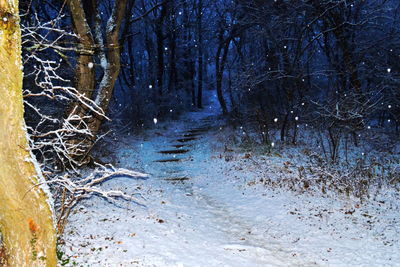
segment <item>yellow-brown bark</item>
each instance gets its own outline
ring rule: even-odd
[[[23,113],[22,90],[21,35],[19,26],[18,9],[18,0],[0,0],[0,134],[0,229],[6,253],[7,265],[12,266],[56,266],[56,238],[51,209],[47,201],[47,196],[39,186],[35,186],[39,180],[28,149],[28,145],[24,128]]]

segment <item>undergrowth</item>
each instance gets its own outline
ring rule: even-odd
[[[267,144],[260,142],[249,134],[244,134],[240,131],[230,131],[230,138],[225,138],[224,147],[224,156],[226,161],[233,160],[233,153],[243,153],[239,160],[241,164],[257,165],[257,180],[247,183],[251,185],[260,183],[271,188],[282,188],[301,193],[319,193],[326,196],[335,197],[339,195],[356,198],[362,201],[375,198],[382,190],[390,189],[400,192],[400,155],[391,151],[378,151],[379,149],[373,148],[367,139],[361,140],[358,146],[346,143],[340,151],[340,155],[334,162],[323,150],[322,145],[317,138],[312,138],[318,134],[311,131],[305,132],[301,142],[295,144],[278,142]],[[228,130],[222,133],[226,136]]]

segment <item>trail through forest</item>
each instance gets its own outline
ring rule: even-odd
[[[366,263],[389,264],[397,259],[397,243],[391,247],[378,244],[375,234],[371,235],[365,232],[363,228],[347,219],[341,211],[344,205],[352,205],[333,199],[296,195],[289,192],[268,190],[263,187],[248,187],[249,182],[259,178],[251,167],[242,166],[222,148],[224,136],[221,132],[224,124],[214,112],[217,104],[215,95],[207,109],[186,114],[179,121],[166,123],[159,122],[154,129],[145,132],[143,136],[117,137],[109,141],[109,146],[117,149],[108,159],[123,167],[140,169],[151,176],[142,182],[121,177],[110,181],[104,187],[122,190],[131,194],[141,194],[143,198],[142,205],[124,202],[108,203],[101,199],[93,198],[84,202],[71,217],[65,236],[65,248],[70,264],[76,263],[86,266],[306,266],[335,265],[362,266]]]
[[[224,203],[216,197],[211,184],[202,182],[205,176],[212,177],[223,184],[226,180],[214,175],[209,168],[217,167],[211,165],[206,159],[211,157],[209,134],[220,129],[221,123],[216,115],[205,111],[190,113],[183,121],[182,125],[177,127],[162,143],[162,147],[147,147],[142,150],[150,152],[143,157],[147,172],[156,179],[170,182],[175,193],[185,197],[185,201],[180,202],[182,213],[179,217],[191,217],[190,224],[185,226],[184,229],[193,231],[195,236],[189,238],[179,237],[178,245],[173,253],[186,257],[191,254],[193,261],[189,266],[210,266],[225,265],[238,266],[237,264],[247,266],[261,266],[272,265],[287,266],[290,253],[280,244],[267,239],[253,232],[262,232],[263,225],[253,217],[241,217],[233,213],[235,206],[228,202]],[[213,101],[208,108],[213,111],[218,110],[217,103]],[[198,249],[184,248],[193,245],[197,242]],[[175,221],[175,227],[182,228],[181,222]],[[301,261],[295,260],[296,265],[303,265]],[[165,244],[173,247],[178,244]],[[165,220],[171,220],[168,215]]]
[[[252,1],[217,0],[83,1],[0,0],[0,61],[4,62],[0,77],[0,265],[22,266],[49,265],[59,259],[61,266],[328,266],[400,266],[400,42],[400,0]]]

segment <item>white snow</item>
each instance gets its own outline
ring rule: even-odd
[[[65,252],[71,261],[84,266],[268,266],[393,266],[400,264],[399,229],[399,208],[398,193],[387,190],[382,192],[376,199],[363,203],[349,197],[327,197],[319,194],[297,193],[277,188],[269,188],[259,181],[265,168],[271,176],[283,171],[281,167],[287,160],[284,155],[280,157],[250,155],[236,151],[224,152],[223,143],[227,137],[218,123],[218,118],[212,114],[213,109],[206,109],[201,112],[193,112],[173,123],[159,123],[156,128],[141,136],[131,136],[120,138],[118,143],[112,142],[116,153],[108,158],[118,162],[119,167],[130,168],[151,174],[151,178],[145,181],[134,181],[122,178],[109,181],[104,187],[122,190],[130,194],[140,192],[145,198],[145,207],[127,202],[110,203],[97,198],[85,200],[71,216],[65,232]],[[158,152],[176,149],[171,145],[190,144],[177,150],[189,149],[188,153],[165,155]],[[196,129],[199,134],[197,139],[186,142],[178,142],[191,138]],[[176,162],[155,162],[168,159],[181,160]],[[215,98],[211,106],[216,108]]]

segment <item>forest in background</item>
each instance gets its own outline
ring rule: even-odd
[[[63,173],[67,181],[81,172],[81,167],[88,164],[97,167],[96,162],[90,154],[93,146],[111,130],[118,132],[141,131],[159,121],[177,118],[182,112],[205,107],[204,90],[215,90],[221,108],[217,111],[236,129],[243,133],[242,141],[263,144],[269,152],[278,143],[287,144],[308,143],[310,139],[323,149],[312,153],[323,154],[323,162],[330,164],[349,164],[349,146],[357,147],[369,134],[380,136],[378,150],[390,150],[398,141],[400,117],[399,65],[400,51],[400,3],[394,0],[254,1],[210,1],[206,0],[166,1],[131,1],[74,0],[50,2],[32,1],[20,1],[23,47],[25,115],[31,140],[31,146],[45,173],[51,178]],[[66,210],[61,217],[69,215]],[[103,168],[100,173],[108,172]]]
[[[281,0],[262,1],[252,0],[211,1],[207,0],[156,1],[134,0],[108,1],[104,0],[22,1],[20,5],[24,75],[23,92],[27,128],[30,138],[30,145],[54,194],[58,216],[58,229],[61,233],[72,207],[81,199],[94,194],[106,197],[129,197],[120,192],[103,192],[94,187],[112,176],[119,174],[144,178],[143,174],[98,164],[91,154],[93,147],[110,131],[140,131],[161,120],[176,119],[180,113],[192,110],[206,108],[205,90],[216,90],[221,116],[253,142],[264,145],[269,152],[277,143],[294,145],[308,140],[300,140],[309,129],[317,133],[315,137],[323,148],[325,163],[342,165],[349,146],[357,147],[369,131],[381,137],[377,150],[384,150],[393,147],[399,139],[400,113],[399,66],[400,52],[400,3],[396,0],[301,0],[297,1]],[[389,170],[382,167],[390,182],[398,170]],[[365,181],[365,164],[355,176]],[[88,165],[95,168],[94,173],[88,175],[83,167]]]
[[[326,130],[334,150],[342,135],[351,135],[356,139],[358,131],[372,127],[383,127],[394,135],[398,134],[400,109],[398,83],[398,74],[400,53],[399,26],[399,2],[391,0],[342,1],[338,0],[314,1],[210,1],[204,0],[182,1],[92,1],[57,2],[21,1],[24,46],[25,98],[30,102],[26,118],[34,136],[46,132],[55,118],[54,128],[59,128],[73,114],[84,118],[83,126],[74,120],[78,136],[82,127],[87,127],[94,136],[98,135],[101,124],[112,117],[113,123],[138,128],[151,125],[154,118],[172,117],[195,106],[203,107],[203,90],[217,90],[222,113],[238,125],[250,123],[258,126],[262,139],[266,144],[271,143],[269,133],[274,128],[280,128],[280,140],[296,143],[296,125],[306,123]],[[66,103],[63,98],[75,99],[67,94],[84,95],[86,99],[77,105]],[[41,117],[34,107],[36,103],[50,107],[41,109],[48,113]],[[92,140],[86,146],[90,151]],[[78,140],[89,139],[81,135]]]

